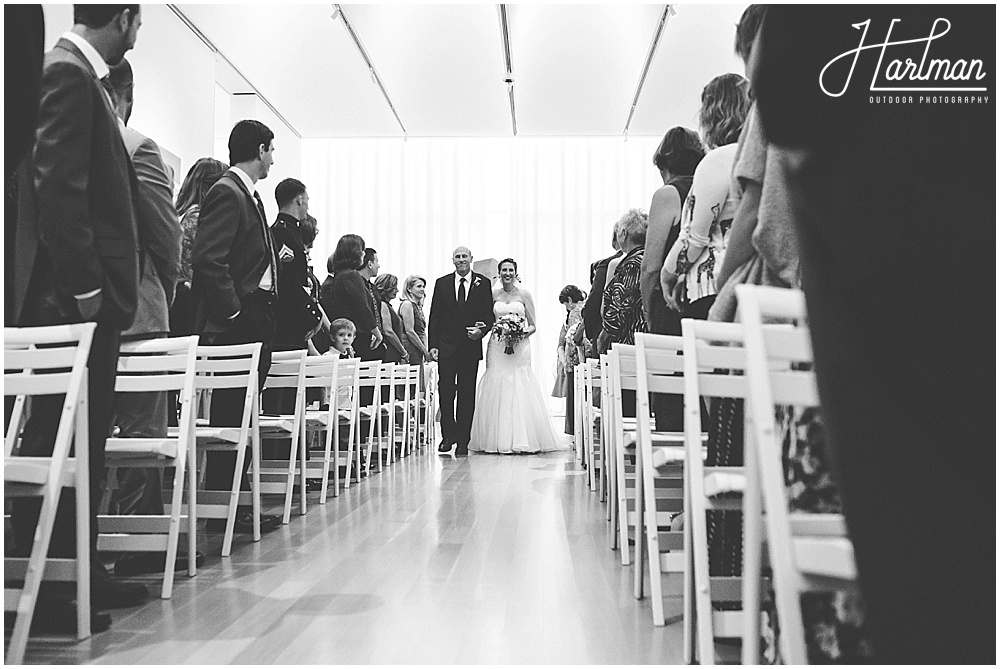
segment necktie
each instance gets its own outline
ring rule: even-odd
[[[269,260],[269,265],[271,273],[271,293],[277,296],[277,272],[276,263],[271,236],[266,224],[266,215],[262,201],[258,193],[254,190],[253,195],[260,217],[261,225]]]
[[[460,307],[465,305],[466,299],[466,290],[465,283],[466,279],[464,277],[460,279],[460,283],[458,291],[457,302]]]
[[[110,101],[112,101],[116,98],[110,80],[110,75],[107,75],[103,78],[99,80]],[[114,104],[111,106],[114,107]]]

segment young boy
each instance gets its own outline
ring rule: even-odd
[[[333,346],[323,355],[338,355],[342,358],[354,358],[355,354],[352,345],[356,336],[356,328],[353,322],[348,319],[341,318],[333,321],[330,326],[330,331],[333,341]],[[351,405],[351,388],[342,388],[338,390],[337,409],[349,409]],[[329,402],[329,398],[326,398],[325,404]]]

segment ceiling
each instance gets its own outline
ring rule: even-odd
[[[343,14],[366,51],[398,115],[398,122],[341,17],[335,18],[334,5],[185,5],[174,6],[302,137],[413,137],[509,136],[513,133],[499,7],[494,4],[434,5],[341,5]],[[505,5],[514,85],[516,123],[518,136],[622,136],[664,5],[513,5]],[[673,5],[648,72],[627,134],[657,137],[676,124],[695,128],[701,88],[713,77],[726,72],[743,72],[742,63],[732,54],[735,26],[746,5]],[[240,85],[230,78],[219,83],[234,93]]]

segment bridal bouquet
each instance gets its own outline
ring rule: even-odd
[[[527,336],[526,326],[526,322],[524,318],[514,313],[510,313],[497,320],[492,328],[493,332],[499,340],[505,343],[505,354],[512,355],[514,352],[514,346]]]

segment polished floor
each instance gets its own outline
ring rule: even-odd
[[[179,575],[171,601],[152,599],[139,608],[113,611],[113,628],[86,641],[31,639],[27,663],[178,664],[592,664],[669,664],[681,662],[681,624],[653,627],[649,600],[637,601],[631,596],[631,572],[610,549],[604,507],[588,488],[585,475],[569,452],[529,456],[474,455],[458,459],[422,450],[323,504],[310,504],[309,511],[255,544],[239,536],[230,558],[220,558],[215,534],[203,545],[209,557],[194,579]],[[668,613],[680,609],[680,601],[668,604]],[[147,582],[158,595],[158,578]]]

